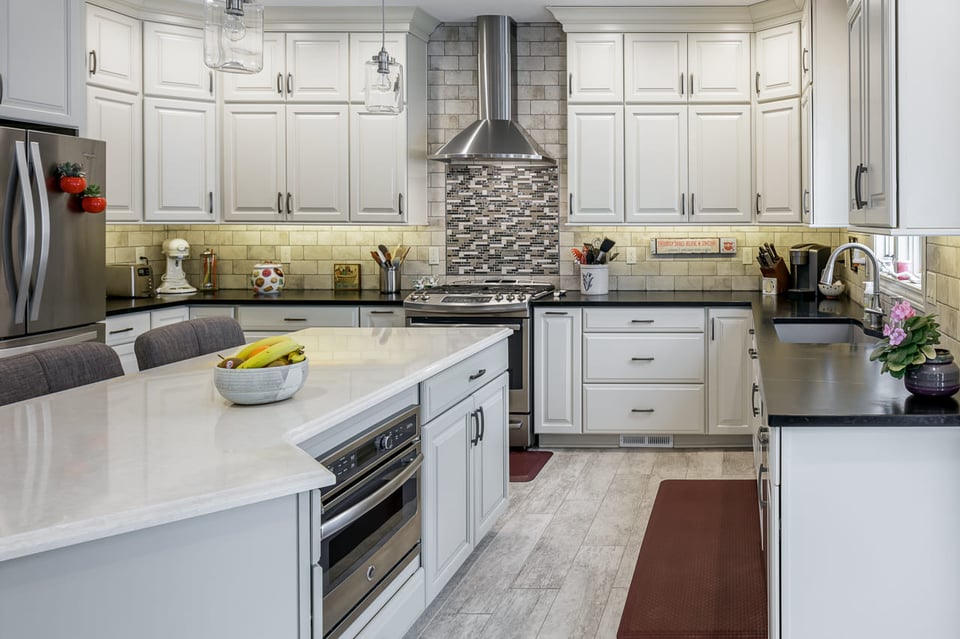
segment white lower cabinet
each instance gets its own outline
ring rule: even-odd
[[[402,306],[399,305],[395,306],[361,306],[359,310],[359,327],[387,328],[390,327],[403,327],[405,324],[405,314]]]
[[[508,373],[502,373],[484,386],[423,426],[422,431],[424,461],[422,554],[426,580],[426,600],[427,604],[439,593],[508,506]]]
[[[237,309],[237,318],[243,328],[245,337],[249,341],[271,335],[286,333],[312,327],[358,327],[358,306],[322,306],[318,305],[298,306],[288,306],[269,308],[256,305],[240,305]]]
[[[582,310],[578,307],[561,310],[534,309],[533,345],[533,363],[534,433],[580,434],[582,430],[582,409],[581,396],[582,374]]]
[[[118,355],[125,374],[138,372],[139,368],[134,349],[136,338],[149,330],[187,320],[189,316],[189,309],[185,306],[111,316],[104,319],[105,329],[105,343],[113,348]]]
[[[711,308],[709,312],[709,330],[708,352],[709,374],[708,378],[709,402],[707,429],[708,434],[750,434],[753,430],[753,418],[750,405],[753,380],[753,361],[750,355],[753,340],[750,332],[753,322],[750,308]]]

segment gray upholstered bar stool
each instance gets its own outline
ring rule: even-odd
[[[138,336],[134,344],[134,350],[140,371],[242,345],[245,341],[241,325],[231,317],[207,317],[177,323],[150,330]]]
[[[3,382],[0,386],[0,406],[124,375],[120,359],[113,349],[105,344],[94,342],[85,342],[78,344],[60,346],[0,359],[0,378]]]

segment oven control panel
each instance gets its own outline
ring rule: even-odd
[[[322,464],[336,476],[337,484],[371,466],[376,465],[384,458],[391,456],[407,442],[419,437],[419,411],[413,408],[378,425],[341,450],[341,451],[321,460]]]

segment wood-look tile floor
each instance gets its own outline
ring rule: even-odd
[[[752,451],[622,449],[604,450],[557,450],[539,475],[529,483],[510,483],[510,507],[407,634],[405,639],[508,639],[614,638],[648,519],[661,480],[684,478],[753,478]]]

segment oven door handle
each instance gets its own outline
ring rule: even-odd
[[[386,485],[340,514],[326,522],[321,522],[321,539],[325,539],[339,532],[371,510],[420,470],[423,460],[422,452],[401,472]]]
[[[429,322],[415,321],[411,320],[408,326],[442,327],[465,328],[504,328],[512,330],[516,332],[522,330],[522,324],[485,324],[459,323]]]

